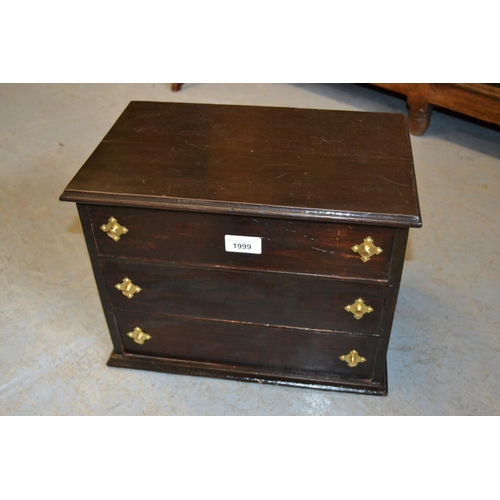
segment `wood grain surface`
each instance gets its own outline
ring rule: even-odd
[[[254,323],[268,325],[323,329],[327,331],[339,330],[373,334],[377,334],[384,309],[386,287],[375,284],[362,284],[293,274],[205,269],[168,264],[161,265],[141,264],[123,260],[102,260],[101,264],[111,304],[114,310],[143,312],[154,314],[166,314]],[[374,310],[358,320],[344,307],[354,303],[360,297]],[[143,290],[129,299],[114,287],[126,277]]]
[[[117,317],[126,353],[172,358],[185,360],[251,367],[255,369],[267,368],[275,370],[275,373],[312,372],[322,374],[325,379],[340,375],[356,379],[370,379],[378,340],[371,337],[332,333],[327,334],[308,330],[301,330],[199,320],[188,318],[158,317],[153,315],[129,314],[119,313]],[[347,354],[354,348],[367,360],[353,368],[349,367],[346,362],[339,359],[341,355]],[[137,326],[139,326],[152,337],[141,346],[126,335]]]
[[[286,108],[142,102],[132,102],[66,189],[60,199],[68,201],[215,212],[321,219],[371,224],[389,224],[395,226],[420,227],[421,221],[408,130],[405,115]]]
[[[309,221],[161,210],[102,206],[88,206],[98,252],[101,257],[117,257],[147,260],[177,262],[181,264],[203,264],[209,266],[319,275],[384,282],[388,280],[396,228],[361,225],[357,226],[323,221]],[[225,250],[225,235],[253,236],[262,238],[262,254],[231,253]],[[361,244],[368,235],[372,237],[376,245],[383,249],[382,253],[374,256],[366,263],[352,249],[352,245]],[[129,230],[117,243],[99,228],[112,216]]]

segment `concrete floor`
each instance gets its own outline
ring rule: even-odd
[[[405,100],[367,88],[344,84],[187,84],[180,93],[172,93],[168,84],[22,85],[0,84],[0,282],[3,290],[0,299],[0,415],[500,415],[500,335],[500,307],[497,296],[500,286],[499,229],[500,201],[500,131],[435,111],[427,134],[412,139],[424,228],[412,230],[388,357],[389,397],[381,398],[110,368],[105,365],[111,346],[74,204],[58,202],[59,195],[131,99],[283,106],[370,111],[406,112]]]

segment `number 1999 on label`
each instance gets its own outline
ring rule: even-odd
[[[262,238],[258,237],[243,236],[231,235],[225,235],[225,250],[228,252],[259,254],[263,253],[262,252]]]

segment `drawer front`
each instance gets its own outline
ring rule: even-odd
[[[211,363],[252,367],[258,369],[271,369],[301,372],[313,372],[367,379],[371,377],[378,343],[378,339],[374,337],[319,332],[214,321],[207,321],[133,314],[116,314],[125,353]],[[354,349],[366,360],[351,367],[339,357],[343,355],[347,355]],[[128,335],[130,333],[143,343],[139,344]],[[143,333],[138,335],[136,328],[140,328]]]
[[[102,260],[101,264],[112,306],[116,310],[164,314],[294,327],[349,331],[374,334],[378,333],[384,306],[386,287],[382,285],[352,283],[304,275],[199,268],[168,265],[149,265],[121,260]],[[373,310],[358,319],[344,308],[360,298]],[[126,277],[136,286],[142,290],[129,299],[115,286],[122,284]]]
[[[387,281],[395,235],[395,228],[338,224],[326,222],[261,218],[215,214],[120,207],[88,206],[99,255],[105,257],[122,257],[175,262],[213,265],[233,268],[277,271]],[[228,252],[225,247],[225,235],[258,237],[262,239],[262,254]],[[355,245],[360,245],[366,237],[371,237],[375,245],[382,249],[382,253],[375,255],[365,262],[351,249]],[[99,228],[113,217],[129,231],[116,242]]]

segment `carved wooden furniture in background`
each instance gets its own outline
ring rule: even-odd
[[[77,204],[100,296],[114,347],[108,365],[229,379],[383,395],[387,393],[386,356],[398,294],[409,227],[419,227],[421,223],[414,169],[405,115],[284,108],[149,102],[132,101],[60,197]]]
[[[375,85],[407,96],[409,111],[410,132],[415,135],[421,135],[428,129],[433,104],[438,106],[498,125],[500,125],[500,88],[492,84],[472,83],[465,84],[457,83],[438,84],[434,83],[413,84],[405,83],[376,83]]]
[[[409,124],[410,132],[414,135],[423,135],[429,126],[433,105],[461,113],[493,124],[500,125],[500,84],[462,84],[458,83],[446,84],[432,84],[428,83],[422,84],[396,83],[375,83],[374,85],[406,96],[409,110]],[[172,83],[172,91],[176,92],[181,90],[183,83]]]

